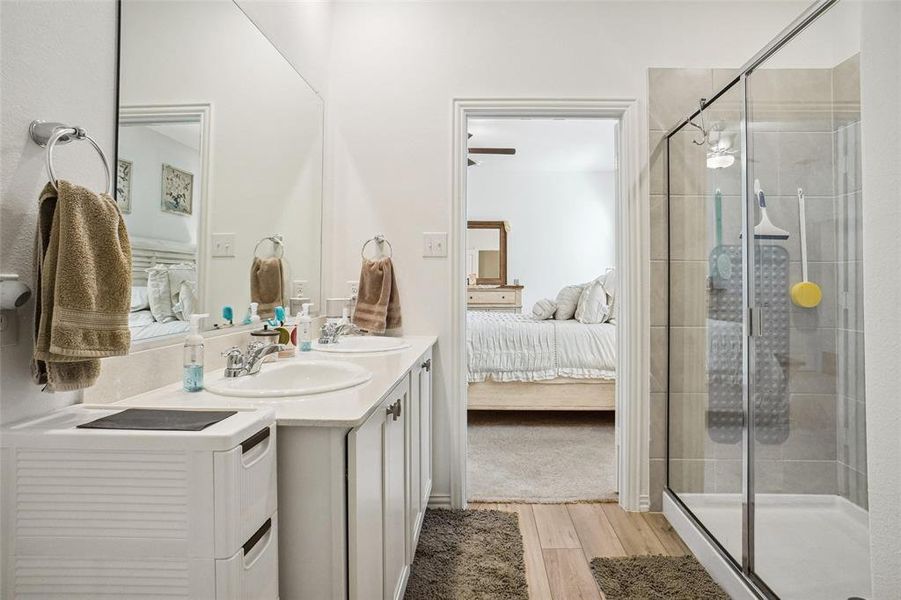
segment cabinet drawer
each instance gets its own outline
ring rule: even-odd
[[[216,600],[277,600],[279,596],[278,591],[278,526],[277,511],[264,521],[232,556],[226,559],[216,560]]]
[[[215,557],[222,558],[232,556],[237,548],[253,535],[260,523],[264,522],[277,508],[276,424],[272,423],[249,437],[240,445],[229,451],[214,453],[215,507]]]
[[[473,303],[490,304],[516,304],[516,293],[512,291],[481,291],[477,292],[468,292],[469,302]]]

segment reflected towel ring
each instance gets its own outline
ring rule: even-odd
[[[390,259],[393,255],[393,249],[390,243],[385,238],[382,234],[378,234],[375,236],[365,241],[361,249],[361,257],[366,260],[365,252],[366,248],[371,242],[375,242],[379,246],[379,250],[381,250],[381,244],[387,244],[389,252],[388,257]]]
[[[52,153],[55,145],[68,143],[74,140],[88,140],[102,160],[106,172],[108,183],[108,195],[113,196],[115,189],[115,182],[109,160],[98,143],[80,127],[72,127],[59,123],[36,120],[29,125],[29,132],[33,141],[40,146],[46,148],[45,160],[50,182],[54,189],[58,191],[58,183],[53,164]]]
[[[274,257],[281,259],[284,255],[284,242],[283,237],[280,233],[275,235],[265,237],[258,241],[254,249],[253,256],[258,258],[257,253],[260,245],[264,242],[268,241],[273,244],[274,252]]]

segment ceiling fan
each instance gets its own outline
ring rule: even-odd
[[[467,149],[470,155],[474,154],[479,155],[516,155],[516,148],[482,147],[471,147]],[[473,166],[479,164],[469,156],[468,161],[468,166]],[[468,139],[474,135],[468,132]]]

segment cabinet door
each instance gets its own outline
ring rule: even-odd
[[[418,529],[422,515],[420,484],[420,421],[419,374],[420,368],[417,364],[411,371],[411,382],[409,403],[405,421],[406,437],[405,461],[406,465],[406,529],[407,563],[412,565],[417,541]]]
[[[384,599],[389,600],[402,598],[407,566],[406,539],[406,516],[405,414],[408,409],[410,379],[406,378],[393,389],[387,400],[385,425],[383,429],[383,447],[382,462],[384,573]]]
[[[420,366],[418,384],[419,408],[420,425],[419,432],[420,442],[419,461],[420,471],[419,484],[421,503],[421,511],[425,512],[430,497],[432,484],[432,353],[431,349],[423,355]]]
[[[349,598],[356,600],[375,600],[383,598],[384,583],[383,540],[383,455],[386,424],[389,418],[386,411],[390,400],[385,400],[363,424],[348,434],[348,568]]]

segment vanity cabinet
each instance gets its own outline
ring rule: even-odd
[[[362,424],[353,428],[290,426],[279,426],[279,500],[286,508],[280,516],[280,597],[364,600],[400,600],[403,596],[431,491],[432,471],[432,352],[429,348],[379,402]]]

